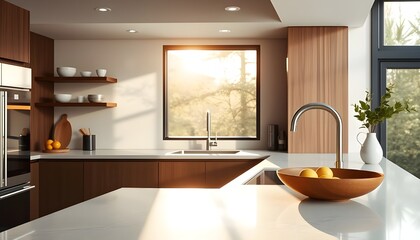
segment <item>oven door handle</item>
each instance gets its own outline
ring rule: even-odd
[[[7,186],[7,138],[6,140],[7,132],[7,127],[6,129],[7,123],[7,92],[5,91],[0,91],[0,187],[4,187]]]
[[[33,185],[31,186],[25,186],[21,189],[7,194],[3,195],[0,196],[0,200],[13,196],[17,194],[19,194],[30,190],[36,187]]]

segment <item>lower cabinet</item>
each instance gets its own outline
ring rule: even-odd
[[[202,188],[206,187],[205,168],[205,162],[193,161],[168,161],[162,162],[162,160],[159,164],[159,187],[164,188]]]
[[[31,219],[37,218],[38,213],[37,204],[39,199],[39,216],[43,216],[48,214],[123,187],[152,188],[217,188],[221,187],[261,161],[260,159],[256,160],[146,160],[74,160],[52,159],[42,160],[30,166],[32,167],[35,181],[39,170],[39,183],[37,189],[39,193],[35,191],[31,192]]]
[[[220,161],[217,160],[213,161],[208,161],[204,164],[206,164],[206,188],[219,188],[223,186],[234,179],[260,162],[262,160],[240,160]]]
[[[212,161],[204,160],[200,161],[196,160],[176,161],[163,161],[159,162],[159,187],[164,188],[220,188],[263,160],[258,159],[254,160],[234,160],[210,160]]]
[[[84,165],[84,196],[85,200],[98,196],[117,189],[123,187],[152,188],[158,188],[158,161],[142,161],[102,160],[97,161],[86,161]]]
[[[39,162],[37,161],[31,161],[30,165],[31,175],[31,185],[35,186],[35,188],[31,189],[30,194],[30,221],[39,217]]]
[[[84,200],[83,191],[83,161],[71,160],[48,160],[39,162],[39,198],[40,204],[39,209],[40,217],[48,214],[73,205],[81,202]]]

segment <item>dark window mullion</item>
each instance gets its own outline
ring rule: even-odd
[[[385,93],[386,85],[386,66],[390,63],[394,64],[399,63],[407,63],[406,67],[412,63],[416,63],[420,62],[420,46],[384,46],[384,0],[376,0],[371,11],[371,93],[373,94],[372,105],[373,107],[377,107],[380,101],[380,97]],[[386,153],[386,123],[378,125],[377,134],[378,138],[385,153]],[[401,68],[403,68],[401,64],[397,64]]]

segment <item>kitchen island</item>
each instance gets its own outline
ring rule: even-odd
[[[384,158],[379,165],[364,165],[357,154],[345,155],[345,168],[370,170],[384,173],[385,177],[383,182],[377,189],[366,195],[346,201],[328,202],[311,200],[280,185],[243,185],[264,169],[304,166],[334,166],[334,154],[291,154],[261,151],[245,151],[251,154],[268,155],[271,156],[247,171],[220,189],[200,189],[196,188],[178,189],[156,188],[123,188],[51,214],[9,230],[0,234],[2,240],[21,239],[205,239],[370,239],[416,239],[420,234],[420,197],[418,193],[420,186],[420,180],[405,171]]]

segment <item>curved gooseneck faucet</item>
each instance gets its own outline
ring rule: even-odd
[[[311,103],[304,105],[296,111],[292,118],[290,131],[295,132],[296,128],[297,122],[302,114],[307,111],[313,109],[319,109],[324,110],[332,114],[336,121],[337,128],[336,133],[336,168],[342,168],[343,166],[343,156],[342,137],[343,125],[342,120],[340,115],[335,109],[328,105],[324,103],[320,103],[316,102],[315,103]]]

